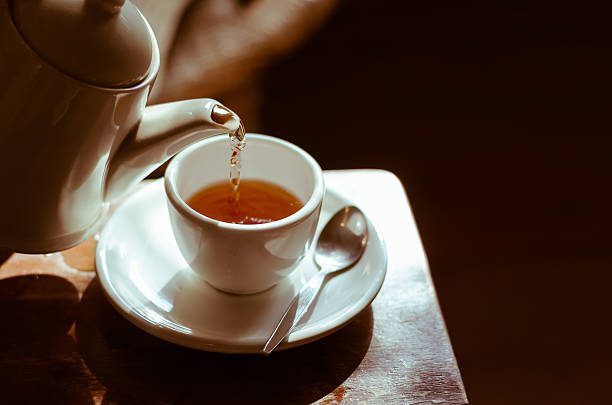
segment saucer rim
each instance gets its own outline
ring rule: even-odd
[[[104,296],[121,315],[136,327],[162,340],[193,349],[219,353],[238,354],[252,354],[261,353],[261,348],[252,344],[238,343],[227,344],[227,340],[191,335],[155,323],[133,310],[132,305],[125,300],[113,285],[109,275],[109,267],[106,262],[106,255],[102,254],[110,227],[105,225],[101,232],[95,254],[96,271]],[[378,294],[385,280],[388,266],[388,255],[386,243],[380,230],[365,213],[370,233],[376,235],[377,242],[375,246],[382,263],[378,266],[376,277],[362,296],[369,296],[368,301],[364,301],[356,307],[350,306],[341,309],[331,316],[333,323],[331,327],[327,317],[310,325],[305,329],[301,328],[290,334],[286,341],[277,347],[277,351],[288,349],[310,343],[325,337],[344,327],[363,311],[367,309]],[[155,192],[155,186],[163,193],[163,178],[152,181],[148,181],[125,198],[115,209],[113,215],[124,205],[128,203],[138,194],[147,192]],[[328,197],[328,192],[344,203],[358,205],[337,191],[333,190],[328,187],[323,195],[322,204]],[[111,222],[112,218],[108,218],[107,224]]]

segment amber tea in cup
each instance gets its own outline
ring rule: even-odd
[[[287,217],[296,212],[303,206],[302,202],[290,192],[275,184],[262,180],[242,179],[236,191],[230,182],[224,181],[209,185],[198,191],[186,201],[189,206],[201,214],[220,221],[238,224],[260,224],[272,222]]]
[[[264,224],[285,218],[298,211],[303,205],[301,201],[287,190],[275,184],[260,180],[246,180],[240,181],[240,176],[242,164],[242,152],[246,144],[246,133],[241,121],[238,129],[229,134],[231,150],[229,163],[230,169],[230,175],[229,182],[220,182],[207,186],[193,194],[186,202],[190,207],[201,214],[213,219],[234,224]]]

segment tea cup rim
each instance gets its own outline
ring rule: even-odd
[[[214,136],[195,143],[184,149],[175,156],[167,167],[164,178],[164,186],[167,197],[170,202],[181,214],[198,222],[209,224],[225,230],[253,233],[278,229],[302,222],[316,211],[322,202],[325,189],[323,174],[320,166],[313,157],[297,145],[277,137],[255,133],[247,133],[247,142],[252,139],[279,144],[298,153],[308,164],[312,170],[315,178],[314,188],[309,198],[298,211],[282,219],[262,224],[238,224],[225,222],[208,217],[191,208],[179,194],[175,184],[178,169],[184,159],[196,150],[206,146],[206,144],[220,141],[220,137],[228,137],[228,134]]]

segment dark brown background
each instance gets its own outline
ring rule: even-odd
[[[297,52],[266,71],[261,128],[252,128],[295,141],[315,156],[324,168],[380,168],[392,171],[404,182],[430,263],[439,298],[470,401],[475,404],[553,403],[558,404],[607,403],[611,364],[609,303],[612,259],[610,138],[612,102],[612,20],[609,8],[588,3],[560,4],[499,5],[494,2],[420,2],[356,0],[344,1],[323,29]]]

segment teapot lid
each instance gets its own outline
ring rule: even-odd
[[[45,60],[63,72],[75,78],[98,86],[118,88],[136,85],[146,77],[152,65],[154,35],[142,14],[130,1],[122,0],[42,0],[36,1],[18,0],[13,2],[13,18],[17,28],[29,46]]]

